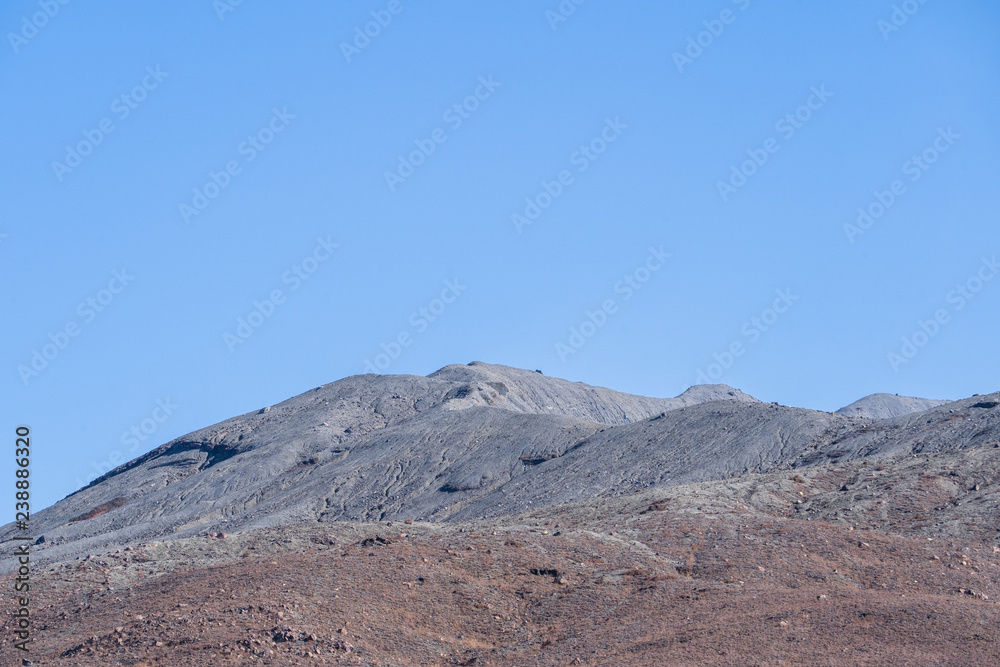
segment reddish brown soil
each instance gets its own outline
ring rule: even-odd
[[[166,542],[39,568],[33,575],[42,588],[33,594],[34,638],[30,658],[43,665],[627,665],[1000,665],[1000,551],[997,547],[997,451],[946,459],[907,459],[884,470],[865,464],[654,491],[603,501],[551,508],[489,524],[314,525]],[[10,622],[4,628],[3,665],[19,664],[22,656],[9,649]]]

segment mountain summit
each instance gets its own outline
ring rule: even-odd
[[[835,414],[763,403],[727,385],[697,385],[675,398],[648,398],[546,376],[539,372],[477,362],[448,366],[427,376],[369,374],[352,376],[175,439],[119,467],[33,517],[33,524],[44,536],[44,551],[56,557],[149,539],[307,523],[339,521],[364,522],[394,520],[456,521],[495,518],[531,508],[616,496],[654,488],[907,452],[955,450],[1000,439],[1000,410],[984,409],[984,398],[946,403],[917,399],[865,398]],[[13,532],[9,525],[0,535],[8,540]]]

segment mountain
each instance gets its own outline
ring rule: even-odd
[[[496,518],[532,508],[618,496],[648,489],[909,452],[949,451],[1000,441],[1000,413],[983,397],[939,405],[927,410],[879,420],[766,404],[724,385],[698,386],[673,399],[648,398],[549,377],[530,371],[477,362],[446,367],[428,376],[362,375],[345,378],[272,406],[242,415],[173,440],[114,470],[32,518],[33,525],[44,537],[43,552],[54,558],[160,538],[318,522],[412,520],[441,522]],[[12,525],[0,532],[0,541],[13,535]]]
[[[475,362],[423,376],[356,375],[183,436],[128,462],[31,518],[38,542],[30,546],[32,661],[47,664],[204,665],[603,665],[724,664],[853,664],[994,664],[1000,639],[1000,392],[951,402],[872,395],[833,414],[761,402],[726,385],[695,386],[674,399],[635,396],[509,367]],[[0,529],[0,570],[8,580],[19,575],[17,533],[9,524]],[[13,637],[19,620],[6,614],[0,632]]]
[[[876,393],[863,398],[837,410],[835,414],[841,414],[849,416],[865,417],[873,419],[886,419],[927,410],[931,408],[946,404],[948,401],[899,396],[885,393]]]
[[[529,510],[485,521],[297,523],[279,527],[148,542],[67,559],[32,561],[32,662],[48,665],[471,665],[477,667],[723,665],[996,665],[1000,630],[1000,554],[995,531],[1000,522],[1000,448],[969,448],[942,453],[909,454],[676,486]],[[14,617],[0,617],[0,633],[14,637]]]

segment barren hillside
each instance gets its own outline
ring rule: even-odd
[[[761,402],[725,385],[694,387],[675,399],[639,397],[544,376],[537,372],[478,363],[445,368],[428,376],[353,376],[183,436],[121,466],[31,518],[39,540],[31,548],[35,664],[169,665],[286,664],[427,665],[913,664],[1000,664],[1000,393],[949,402],[872,395],[834,414]],[[0,530],[0,570],[13,577],[12,525]],[[3,647],[2,664],[21,659]]]

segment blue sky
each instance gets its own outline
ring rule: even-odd
[[[16,0],[0,8],[3,138],[0,270],[5,288],[0,397],[9,441],[20,423],[33,428],[33,507],[48,506],[105,470],[182,434],[367,369],[424,375],[450,363],[488,360],[645,395],[674,396],[701,379],[728,383],[766,400],[829,411],[876,391],[949,399],[997,390],[998,222],[1000,131],[1000,7],[985,0],[820,3],[708,2],[300,2],[96,3]]]

